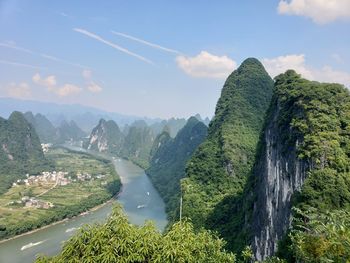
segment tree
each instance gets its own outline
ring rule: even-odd
[[[226,252],[223,248],[225,242],[208,231],[202,230],[197,233],[194,232],[192,223],[186,221],[180,222],[173,225],[169,231],[163,235],[159,233],[152,222],[148,222],[141,226],[135,226],[130,224],[122,211],[120,206],[115,206],[112,213],[105,224],[86,225],[78,233],[65,243],[61,254],[51,258],[40,256],[36,262],[38,263],[89,262],[165,262],[235,262],[235,256],[231,253]]]

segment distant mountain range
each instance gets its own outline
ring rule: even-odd
[[[50,121],[43,115],[38,113],[34,116],[32,112],[27,112],[23,115],[29,123],[34,127],[40,139],[41,143],[48,143],[59,144],[63,143],[67,141],[76,141],[80,140],[87,135],[84,131],[80,129],[76,123],[72,120],[68,122],[64,120],[61,123],[58,127],[54,127]]]
[[[134,116],[104,111],[96,108],[77,104],[60,104],[36,101],[28,100],[23,100],[11,98],[0,98],[0,116],[6,118],[14,111],[26,112],[30,110],[33,114],[40,113],[46,116],[51,121],[53,125],[58,126],[64,121],[70,122],[68,121],[74,120],[78,126],[86,132],[90,132],[94,126],[98,123],[101,118],[109,120],[113,120],[121,126],[132,123],[137,120],[142,119],[146,121],[146,123],[151,124],[162,121],[160,119]]]

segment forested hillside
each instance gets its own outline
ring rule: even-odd
[[[16,179],[23,178],[27,173],[32,174],[36,174],[52,166],[45,157],[42,151],[39,138],[34,129],[28,122],[20,112],[13,112],[7,120],[0,118],[0,193],[4,193]]]
[[[152,148],[150,166],[146,171],[158,191],[166,204],[166,208],[170,221],[174,222],[178,218],[180,193],[180,181],[185,175],[185,167],[186,163],[198,146],[206,138],[207,132],[207,127],[201,122],[194,117],[190,117],[186,124],[178,133],[174,139],[170,137],[169,133],[166,129],[156,138]]]
[[[223,200],[229,196],[237,196],[241,194],[254,163],[258,141],[263,125],[265,113],[270,103],[273,89],[273,82],[260,62],[250,57],[242,63],[240,67],[231,74],[226,81],[216,108],[215,116],[209,126],[208,137],[199,147],[187,164],[186,177],[182,183],[184,205],[183,210],[184,216],[191,218],[196,228],[204,227],[218,229],[212,224],[211,219],[215,210]],[[232,218],[226,217],[221,218],[220,226],[230,224]],[[224,237],[228,237],[223,231],[219,231]],[[224,210],[225,206],[219,208]]]

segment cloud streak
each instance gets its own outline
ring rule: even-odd
[[[41,53],[43,54],[40,54],[40,56],[49,60],[51,60],[57,62],[64,63],[72,66],[75,67],[82,69],[84,69],[89,68],[89,67],[74,63],[67,61],[64,60],[50,55],[45,54]]]
[[[181,54],[181,52],[176,50],[161,46],[157,44],[149,42],[145,40],[137,38],[133,36],[129,35],[119,32],[114,31],[112,30],[111,32],[112,34],[120,36],[134,41],[138,42],[156,49],[162,50],[170,53]]]
[[[124,53],[134,57],[149,64],[154,64],[152,61],[142,56],[132,52],[127,49],[113,43],[107,40],[106,40],[99,36],[84,29],[78,28],[73,28],[73,30],[84,35],[96,40],[109,46]]]
[[[90,67],[85,66],[75,63],[70,62],[63,59],[61,59],[51,55],[40,53],[38,53],[28,49],[14,45],[15,44],[0,43],[0,47],[3,47],[15,50],[29,54],[39,56],[48,60],[49,60],[65,64],[75,67],[79,68],[80,69],[85,69]]]
[[[44,67],[37,66],[21,63],[15,62],[4,60],[0,60],[0,63],[3,64],[12,66],[16,66],[29,68],[34,69],[47,69]]]

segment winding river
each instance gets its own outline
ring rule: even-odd
[[[146,220],[153,220],[160,231],[164,229],[167,223],[164,203],[156,190],[143,170],[129,161],[122,159],[113,158],[113,163],[117,172],[121,178],[123,186],[122,191],[116,199],[95,210],[88,213],[48,227],[26,235],[1,243],[0,244],[0,263],[20,263],[33,262],[38,254],[54,255],[60,252],[63,242],[70,238],[76,231],[82,225],[87,223],[102,222],[110,215],[112,207],[115,202],[121,203],[131,223],[139,225]],[[75,150],[82,150],[78,148],[68,147]]]

